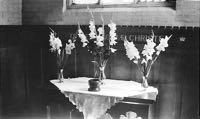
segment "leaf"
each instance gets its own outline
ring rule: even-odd
[[[98,73],[99,69],[99,63],[96,61],[92,61],[91,60],[92,64],[93,62],[96,68],[94,69],[96,69],[95,72],[94,77],[96,77]]]
[[[49,28],[53,34],[54,33],[55,33],[53,29],[50,27]]]
[[[68,60],[69,56],[67,53],[63,61],[62,67],[64,68],[65,65]]]
[[[107,63],[108,59],[107,59],[103,61],[103,66],[105,67]]]
[[[64,51],[66,50],[61,50],[61,61],[63,61],[64,57]]]
[[[61,62],[61,58],[59,54],[57,52],[57,62],[60,67]]]
[[[95,66],[99,67],[99,63],[96,61],[92,61],[90,62],[94,63]]]
[[[155,37],[153,30],[152,31],[152,39],[154,39],[154,35]]]

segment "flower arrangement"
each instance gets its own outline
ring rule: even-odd
[[[89,40],[87,37],[84,33],[80,27],[80,25],[78,25],[78,36],[80,37],[82,44],[83,42],[83,47],[87,47],[89,52],[98,60],[92,61],[95,65],[99,67],[99,80],[101,81],[106,78],[104,72],[105,67],[109,58],[111,54],[111,53],[115,53],[116,49],[113,48],[116,43],[117,38],[116,35],[116,24],[111,20],[112,21],[108,24],[109,30],[110,28],[109,34],[109,38],[106,38],[104,25],[104,21],[102,15],[101,17],[102,23],[103,23],[101,27],[97,28],[96,29],[95,22],[93,15],[92,14],[92,18],[89,22],[89,27],[90,31],[89,36]],[[96,77],[97,73],[97,71],[95,74]]]
[[[171,37],[172,35],[168,36],[170,37],[166,36],[164,37],[166,38],[162,38],[161,37],[160,42],[156,47],[156,43],[153,41],[154,37],[154,33],[151,34],[153,34],[151,38],[146,39],[146,43],[143,48],[142,52],[138,52],[140,51],[138,50],[133,42],[129,42],[125,37],[124,44],[126,51],[126,53],[127,57],[137,65],[139,69],[142,74],[143,78],[142,76],[143,81],[142,86],[146,88],[148,87],[148,84],[147,79],[152,66],[158,57],[161,52],[166,50],[165,49],[168,47],[168,41]]]
[[[120,118],[118,119],[143,119],[137,115],[137,113],[130,111],[128,111],[128,113],[127,111],[125,115],[120,115]]]
[[[56,32],[54,32],[51,28],[50,36],[49,34],[50,38],[49,40],[51,48],[50,51],[55,53],[57,57],[58,74],[58,78],[60,82],[63,82],[64,77],[63,76],[63,70],[67,60],[69,58],[69,54],[70,56],[72,51],[75,47],[75,40],[73,40],[69,39],[67,43],[66,42],[64,46],[62,43],[62,42],[59,37],[56,36]]]

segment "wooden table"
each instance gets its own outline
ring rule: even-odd
[[[101,91],[97,92],[94,92],[88,91],[89,86],[88,84],[88,80],[92,78],[82,77],[78,77],[80,78],[75,78],[65,79],[63,83],[59,83],[59,81],[57,80],[51,80],[50,82],[54,84],[65,96],[69,98],[70,102],[75,105],[80,112],[83,112],[84,118],[85,119],[96,119],[100,117],[106,113],[107,109],[109,109],[117,103],[139,104],[144,104],[151,105],[156,99],[158,92],[157,88],[152,87],[150,86],[147,88],[143,88],[140,83],[139,83],[132,81],[113,80],[109,79],[104,80],[104,85],[101,86]]]

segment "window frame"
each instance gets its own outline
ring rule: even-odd
[[[85,9],[89,7],[90,8],[130,8],[145,7],[168,7],[175,8],[176,1],[172,0],[171,1],[155,2],[151,1],[153,2],[133,2],[130,4],[109,4],[107,5],[101,4],[101,0],[98,0],[98,3],[96,4],[74,4],[73,5],[72,0],[68,0],[67,3],[67,8],[70,9]]]

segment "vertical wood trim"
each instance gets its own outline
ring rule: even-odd
[[[25,97],[27,102],[28,102],[30,97],[28,96],[30,96],[29,91],[29,67],[28,69],[29,65],[29,62],[28,57],[27,59],[29,52],[28,54],[29,49],[27,49],[26,48],[25,46],[25,48],[26,50],[25,50],[24,55],[25,53],[24,58],[24,65],[25,63],[24,67],[25,66],[24,68],[25,72],[24,70],[25,74]]]
[[[181,118],[182,109],[183,97],[183,93],[184,87],[183,89],[184,81],[185,80],[180,80],[180,96],[178,101],[177,99],[177,103],[179,103],[178,108],[179,111],[177,112],[180,114],[177,114],[179,119],[180,118]],[[179,57],[182,57],[180,59],[184,59],[184,54],[183,54]],[[187,78],[186,73],[183,74],[185,78],[186,76]],[[181,61],[181,65],[183,63],[182,60]],[[179,101],[181,102],[178,102]]]
[[[3,78],[2,74],[3,66],[3,53],[7,50],[5,50],[2,48],[0,48],[0,61],[1,65],[0,69],[1,67],[0,72],[1,70],[0,75],[1,75],[0,82],[0,95],[3,88]],[[3,45],[2,44],[2,46],[3,46]]]
[[[43,50],[44,49],[40,48],[40,63],[41,67],[40,65],[41,75],[41,85],[43,88],[44,84],[44,78],[43,65]]]
[[[149,105],[148,114],[148,119],[155,119],[153,109],[153,104],[151,104]]]
[[[49,105],[46,106],[46,110],[47,116],[46,114],[47,118],[47,119],[51,119],[51,110]]]
[[[2,94],[0,90],[0,119],[2,116]]]

